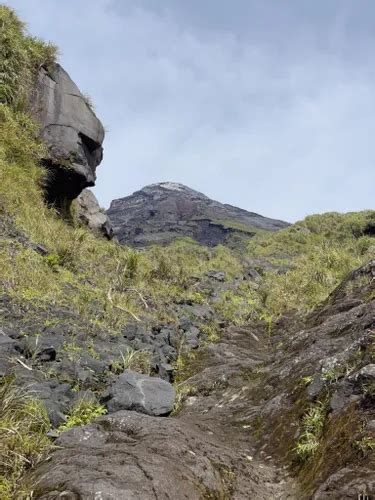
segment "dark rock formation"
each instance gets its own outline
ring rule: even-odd
[[[178,183],[165,182],[144,187],[130,196],[112,201],[110,208],[107,212],[113,225],[115,233],[121,243],[139,247],[155,244],[166,244],[179,237],[190,237],[203,244],[211,246],[227,242],[232,235],[252,236],[259,229],[274,231],[286,227],[288,223],[267,218],[230,205],[220,203],[212,200],[203,194]]]
[[[91,108],[87,100],[62,67],[58,64],[53,64],[46,68],[42,67],[39,72],[37,84],[31,99],[32,112],[41,124],[41,137],[48,148],[49,155],[44,162],[49,171],[49,177],[46,192],[47,201],[61,207],[71,200],[77,197],[84,188],[94,185],[96,177],[95,171],[102,159],[102,144],[104,137],[104,130],[102,125]]]
[[[103,209],[102,210],[94,194],[89,189],[85,189],[76,199],[76,215],[78,220],[83,224],[88,226],[92,231],[109,239],[113,239],[113,231],[110,220]]]
[[[50,460],[37,471],[37,483],[38,499],[49,500],[60,498],[118,500],[172,500],[228,499],[232,498],[268,500],[272,498],[294,498],[291,487],[282,479],[283,473],[276,477],[271,467],[254,463],[238,450],[229,448],[216,437],[208,434],[193,423],[189,424],[174,419],[163,419],[128,411],[121,411],[103,418],[84,428],[75,428],[61,435],[57,442],[58,448]]]
[[[150,415],[159,416],[164,416],[170,414],[173,408],[175,397],[175,391],[172,385],[168,382],[157,377],[150,377],[130,370],[126,370],[109,389],[107,394],[103,398],[109,411],[113,412],[121,410],[133,410]]]

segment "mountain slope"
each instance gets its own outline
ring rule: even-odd
[[[115,233],[121,243],[137,247],[141,247],[153,244],[166,244],[180,237],[190,237],[202,244],[210,246],[228,243],[232,236],[239,235],[250,237],[260,230],[273,231],[289,226],[286,222],[275,220],[235,207],[212,200],[203,194],[181,184],[169,182],[164,182],[147,186],[127,197],[112,201],[107,213],[113,225]]]
[[[0,7],[0,36],[8,58],[0,73],[6,74],[5,100],[0,96],[0,500],[75,498],[193,499],[352,498],[374,494],[375,406],[375,267],[375,212],[315,215],[278,231],[259,230],[238,252],[220,244],[211,249],[186,238],[164,245],[153,245],[139,252],[100,237],[78,223],[76,209],[66,218],[46,201],[51,184],[45,183],[48,152],[28,105],[27,94],[33,91],[38,71],[52,57],[49,47],[24,33],[23,25],[9,8]],[[75,157],[58,164],[61,175],[71,176],[70,160],[77,166]],[[70,208],[70,198],[65,191],[61,199],[66,216]]]

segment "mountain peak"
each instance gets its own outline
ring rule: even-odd
[[[150,195],[169,192],[171,195],[182,196],[187,196],[192,198],[196,198],[209,199],[206,195],[191,188],[181,183],[167,181],[165,182],[155,183],[145,186],[140,190],[133,194],[133,195],[140,192],[143,193],[152,194]]]
[[[220,203],[185,185],[173,182],[162,182],[146,186],[129,196],[112,201],[108,213],[120,243],[138,247],[147,246],[151,244],[166,244],[180,237],[191,237],[200,243],[212,246],[219,244],[229,244],[231,238],[234,234],[243,237],[249,237],[259,230],[267,230],[272,231],[284,228],[289,224],[282,221],[272,219],[229,205]]]

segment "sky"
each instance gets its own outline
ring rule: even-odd
[[[97,113],[107,131],[104,147],[104,160],[97,170],[98,178],[94,191],[102,206],[108,207],[111,200],[126,196],[148,184],[167,181],[181,182],[217,200],[268,216],[293,222],[313,213],[332,211],[343,212],[374,208],[375,160],[375,2],[371,0],[40,0],[7,0],[6,4],[16,9],[31,33],[56,44],[60,51],[59,60],[82,91],[91,96]]]

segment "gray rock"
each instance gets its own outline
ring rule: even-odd
[[[320,374],[314,376],[313,380],[307,389],[307,393],[310,400],[314,400],[321,392],[324,386],[324,381],[321,376]]]
[[[212,315],[213,315],[212,310],[208,305],[204,304],[194,304],[192,305],[185,305],[184,308],[187,313],[192,317],[199,320],[204,320],[211,319]]]
[[[99,204],[94,194],[89,189],[85,189],[77,198],[76,203],[76,216],[81,223],[88,226],[93,232],[104,236],[109,239],[113,239],[113,230],[109,219],[104,210],[100,208]]]
[[[224,282],[226,278],[226,276],[225,272],[219,271],[211,271],[207,273],[206,274],[207,277],[219,282]]]
[[[172,383],[174,378],[174,370],[173,366],[167,363],[162,363],[157,366],[158,370],[158,373],[161,378],[168,381],[168,382]]]
[[[354,375],[355,380],[364,384],[371,383],[375,381],[375,364],[369,364],[362,368],[358,373]]]
[[[12,356],[17,354],[17,350],[18,344],[15,340],[6,335],[2,329],[0,329],[0,377],[4,376],[10,372],[12,365],[10,359]]]
[[[45,165],[51,174],[48,181],[46,197],[48,201],[60,206],[67,200],[71,200],[77,197],[84,188],[95,184],[96,175],[95,171],[102,159],[102,144],[104,137],[104,130],[102,125],[91,108],[87,100],[63,68],[58,64],[51,64],[48,68],[42,67],[39,72],[37,84],[31,100],[32,112],[42,125],[41,132],[41,138],[47,146],[49,151],[49,157],[45,159]]]
[[[134,372],[130,370],[126,370],[110,388],[103,397],[103,401],[105,402],[109,412],[115,412],[121,410],[133,410],[150,415],[159,416],[165,416],[171,413],[174,404],[175,396],[175,390],[171,384],[157,377],[152,377]]]
[[[338,387],[333,394],[330,400],[330,407],[332,411],[341,410],[347,406],[354,401],[359,400],[360,396],[354,394],[354,384],[347,380],[343,380],[338,386]]]
[[[14,351],[17,344],[17,342],[4,333],[0,328],[0,354],[8,354]]]
[[[30,386],[30,390],[35,394],[37,398],[44,402],[49,417],[53,426],[56,427],[65,421],[65,416],[75,396],[70,387],[69,384],[61,384],[54,380],[50,381],[40,382],[34,383]]]
[[[375,419],[373,419],[368,422],[366,426],[366,430],[367,430],[373,434],[375,434]]]

